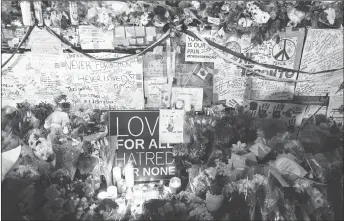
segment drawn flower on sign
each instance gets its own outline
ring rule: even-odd
[[[169,120],[168,125],[166,129],[168,130],[166,131],[172,132],[174,128],[174,122],[173,117],[170,117]]]

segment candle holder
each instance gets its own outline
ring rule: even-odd
[[[112,170],[113,174],[113,182],[115,183],[119,182],[122,178],[122,172],[120,167],[116,166],[117,167],[113,167],[113,172]]]
[[[97,199],[101,201],[107,198],[109,197],[107,196],[109,196],[107,192],[102,191],[98,193],[97,198]]]
[[[107,189],[107,192],[108,196],[112,198],[112,199],[116,199],[117,197],[117,187],[113,186],[109,186]]]
[[[174,177],[170,179],[169,188],[170,186],[171,191],[173,194],[177,194],[180,191],[181,187],[181,179],[177,177]]]
[[[120,179],[117,183],[117,189],[119,194],[122,194],[126,192],[127,188],[125,182],[125,180],[124,179]]]

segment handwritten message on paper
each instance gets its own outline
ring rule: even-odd
[[[158,109],[161,107],[162,101],[162,92],[164,87],[166,87],[167,83],[167,78],[161,78],[152,78],[144,79],[144,88],[146,100],[145,108],[154,108]]]
[[[163,143],[182,143],[184,142],[183,138],[184,116],[184,110],[175,110],[161,109],[160,112],[160,123],[159,132],[160,142]]]
[[[34,85],[35,81],[34,79],[35,75],[34,76],[34,71],[27,56],[23,54],[16,54],[2,70],[1,81],[2,79],[1,90],[2,105],[9,105],[16,106],[16,102],[17,103],[24,101],[26,96],[28,92],[26,89],[28,85]],[[2,54],[1,57],[2,64],[10,58],[11,54]]]
[[[343,29],[310,29],[307,34],[307,36],[302,56],[301,66],[300,70],[310,72],[321,71],[339,68],[343,68]],[[300,74],[301,77],[304,74]]]
[[[115,165],[123,168],[127,163],[128,161],[132,161],[134,165],[134,176],[136,181],[149,181],[163,179],[168,179],[175,175],[175,168],[174,159],[172,153],[172,147],[168,144],[162,144],[159,135],[160,128],[159,117],[159,110],[154,111],[110,111],[110,136],[118,136],[117,143],[115,144],[110,144],[118,148],[115,160]]]
[[[199,40],[195,38],[188,36],[186,36],[186,42],[185,57],[185,61],[202,62],[213,62],[217,59],[217,55],[208,47],[207,48],[206,44]]]
[[[272,118],[279,119],[285,122],[289,126],[300,126],[304,115],[305,110],[307,106],[305,105],[286,103],[266,102],[262,101],[244,100],[243,104],[245,113],[251,116],[259,118]]]
[[[167,77],[167,57],[166,53],[156,54],[151,52],[147,52],[143,57],[143,70],[144,78],[159,77]]]
[[[112,49],[115,47],[113,46],[114,36],[113,31],[107,31],[105,32],[100,29],[93,26],[83,25],[79,25],[79,30],[80,42],[82,49],[86,50],[101,49]]]
[[[29,43],[31,46],[31,51],[32,53],[45,54],[59,54],[62,50],[62,46],[61,41],[57,38],[56,38],[45,29],[41,29],[37,27],[35,27],[30,35],[29,39]],[[58,34],[60,33],[60,29],[54,29],[54,31]]]
[[[343,124],[344,118],[344,97],[342,96],[332,96],[331,98],[330,96],[330,101],[328,111],[328,117],[331,117],[339,122],[342,122]]]
[[[309,75],[299,75],[299,79],[308,79],[311,81],[303,82],[298,82],[296,85],[295,91],[295,95],[302,96],[324,96],[327,94],[330,96],[332,96],[337,92],[340,85],[344,80],[343,74],[343,70],[338,70],[338,71],[319,74],[313,75],[315,76]],[[339,93],[343,93],[342,91]]]
[[[173,106],[178,107],[180,103],[181,104],[183,109],[187,111],[190,111],[193,107],[195,111],[202,111],[203,97],[203,88],[181,88],[173,87],[172,90],[171,102]]]
[[[247,78],[246,77],[242,77],[236,76],[222,70],[216,70],[214,74],[213,85],[214,97],[214,101],[227,100],[231,100],[229,99],[236,98],[243,99],[245,94],[246,88],[246,82]]]
[[[281,34],[282,39],[278,43],[274,40],[265,41],[262,45],[251,45],[251,39],[245,36],[241,38],[235,37],[231,37],[224,46],[231,50],[241,54],[253,60],[263,64],[270,64],[292,69],[298,69],[300,59],[304,33],[303,31],[295,32],[289,31],[289,32]],[[252,70],[248,70],[230,63],[220,58],[216,59],[214,62],[214,69],[224,70],[238,76],[254,75],[253,72],[260,73],[267,75],[284,79],[296,79],[298,73],[294,72],[266,68],[249,62],[231,55],[227,54],[228,58],[232,59],[236,62],[250,68]],[[256,77],[250,82],[249,91],[252,90],[252,92],[248,94],[248,98],[251,99],[280,100],[288,100],[292,99],[293,93],[293,84],[283,82],[271,81],[262,82],[264,81]],[[281,91],[276,89],[282,88],[284,89]],[[262,92],[259,95],[258,92]]]
[[[248,99],[255,100],[289,100],[293,99],[294,90],[295,84],[293,83],[280,82],[263,80],[261,79],[250,78],[247,82],[247,91],[248,91],[246,95]]]
[[[77,103],[88,103],[98,108],[107,109],[144,109],[143,80],[142,74],[143,70],[142,65],[142,60],[138,58],[119,63],[98,61],[90,59],[73,54],[68,54],[64,56],[66,60],[64,67],[67,74],[67,80],[69,83],[65,90],[68,95],[75,98]],[[100,54],[92,54],[100,57],[115,57],[124,56],[124,54],[104,53]]]

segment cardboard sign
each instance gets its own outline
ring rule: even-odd
[[[115,47],[113,46],[114,36],[113,31],[110,31],[104,32],[100,29],[90,25],[80,25],[79,28],[80,43],[83,50],[104,49],[112,49]]]
[[[182,143],[184,142],[183,138],[184,118],[184,110],[167,110],[161,109],[160,112],[160,125],[159,129],[160,133],[160,142],[163,143]]]
[[[279,119],[285,122],[289,126],[293,126],[297,127],[301,125],[305,110],[307,106],[298,104],[286,103],[265,102],[261,101],[244,100],[243,104],[245,113],[251,116],[261,118],[272,118]]]
[[[174,159],[172,153],[172,147],[167,144],[161,144],[159,136],[160,125],[159,120],[159,111],[110,111],[110,115],[109,119],[110,123],[110,136],[118,136],[117,143],[116,145],[118,149],[116,154],[115,165],[123,168],[127,163],[128,161],[132,161],[135,167],[134,172],[136,182],[137,181],[150,181],[155,180],[168,179],[175,176],[175,170]]]
[[[328,110],[328,114],[327,116],[332,118],[338,122],[339,122],[343,123],[344,119],[344,97],[342,96],[332,96],[334,97],[330,97],[330,102]]]

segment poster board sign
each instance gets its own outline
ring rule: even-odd
[[[35,86],[36,82],[34,73],[34,69],[32,67],[27,55],[23,54],[16,54],[2,70],[1,77],[1,93],[2,105],[7,105],[16,106],[16,104],[25,100],[28,92],[26,89],[26,85],[31,85]],[[10,58],[11,54],[1,54],[1,58],[2,64]]]
[[[167,86],[167,77],[158,77],[154,78],[150,78],[144,79],[144,88],[146,101],[145,106],[147,108],[151,108],[158,109],[161,107],[162,103],[162,92]]]
[[[335,121],[343,123],[344,121],[344,97],[342,96],[333,96],[331,97],[330,98],[329,107],[328,109],[327,116],[333,118]]]
[[[182,104],[181,108],[182,108],[186,111],[190,111],[193,107],[195,111],[202,111],[203,97],[203,88],[181,88],[173,87],[172,90],[171,102],[173,107],[180,108],[178,107],[178,103]]]
[[[54,98],[64,93],[74,106],[88,104],[94,108],[105,109],[144,109],[144,99],[142,69],[142,59],[138,58],[128,61],[120,63],[106,62],[95,60],[71,53],[59,55],[35,54],[27,53],[22,55],[18,55],[3,69],[2,80],[2,84],[13,85],[9,88],[5,89],[3,99],[7,103],[18,103],[26,100],[31,103],[35,104],[43,101],[54,104]],[[104,53],[92,54],[99,58],[104,58],[124,56],[124,54]],[[5,58],[6,54],[1,57]]]
[[[159,132],[160,142],[163,143],[183,143],[184,141],[183,137],[184,119],[184,110],[179,110],[161,109],[160,112],[160,123]]]
[[[310,29],[308,32],[302,56],[300,70],[313,73],[311,72],[323,71],[340,68],[343,68],[343,29]],[[334,94],[343,80],[343,69],[332,73],[316,74],[304,74],[300,73],[298,79],[302,80],[307,79],[313,80],[309,82],[303,82],[297,83],[295,92],[297,95],[310,96],[325,96],[328,92],[330,96]]]
[[[31,51],[32,53],[45,54],[58,54],[62,52],[62,46],[61,41],[57,38],[56,38],[45,29],[45,28],[41,29],[37,27],[35,27],[29,37],[29,43],[31,47]],[[58,34],[60,34],[60,29],[54,28],[56,29],[52,29]]]
[[[109,129],[110,136],[118,136],[117,143],[116,145],[118,149],[116,154],[115,165],[123,168],[127,163],[128,161],[132,161],[134,165],[134,173],[136,181],[151,181],[155,180],[168,179],[175,176],[175,168],[174,159],[172,153],[172,147],[168,144],[161,144],[159,136],[160,127],[159,118],[159,110],[154,110],[150,111],[109,111],[110,131]]]
[[[103,30],[90,25],[80,25],[79,28],[80,43],[83,50],[105,49],[114,49],[113,43],[114,39],[114,35],[113,31],[106,31],[104,32]]]
[[[167,56],[166,52],[157,54],[158,53],[147,52],[143,57],[143,70],[144,78],[159,77],[167,77]]]
[[[244,111],[247,115],[259,118],[272,118],[279,119],[285,122],[289,126],[295,126],[297,127],[301,125],[307,105],[296,104],[288,103],[266,102],[264,101],[244,100],[243,104],[244,108]]]
[[[67,81],[67,86],[64,87],[64,92],[67,93],[68,97],[72,97],[75,99],[74,103],[86,103],[91,104],[94,108],[109,109],[133,109],[135,110],[144,108],[143,76],[142,60],[141,58],[137,58],[119,63],[92,60],[88,58],[74,54],[64,54],[64,65],[65,75],[63,80]],[[126,54],[104,53],[98,53],[96,54],[90,54],[99,58],[112,58],[124,56]]]
[[[214,72],[213,85],[213,100],[215,101],[230,100],[234,98],[240,99],[244,98],[247,86],[247,79],[248,78],[235,75],[235,73],[228,72],[224,70],[215,70]]]
[[[266,41],[261,45],[252,45],[250,36],[245,35],[240,38],[233,36],[229,38],[224,46],[253,60],[263,64],[269,64],[291,69],[298,69],[299,67],[303,43],[304,33],[304,29],[301,29],[294,31],[288,29],[284,32],[279,32],[280,40],[278,43],[273,39]],[[247,99],[258,100],[291,100],[293,95],[289,93],[294,90],[294,84],[285,82],[271,81],[265,83],[263,79],[256,77],[252,79],[248,92],[249,90],[253,91],[247,94]],[[255,72],[264,74],[283,79],[297,79],[297,73],[274,69],[266,68],[259,65],[253,64],[229,54],[227,56],[237,62],[250,68]],[[218,57],[214,63],[214,69],[225,70],[234,74],[237,76],[246,76],[253,73],[250,71],[232,64]],[[280,92],[277,91],[281,88],[285,89]]]
[[[217,57],[217,55],[203,42],[197,39],[187,35],[185,36],[186,40],[185,57],[185,61],[194,62],[212,62],[216,61]],[[211,40],[214,41],[214,38],[211,37],[210,32],[203,32],[198,34],[203,37]]]

